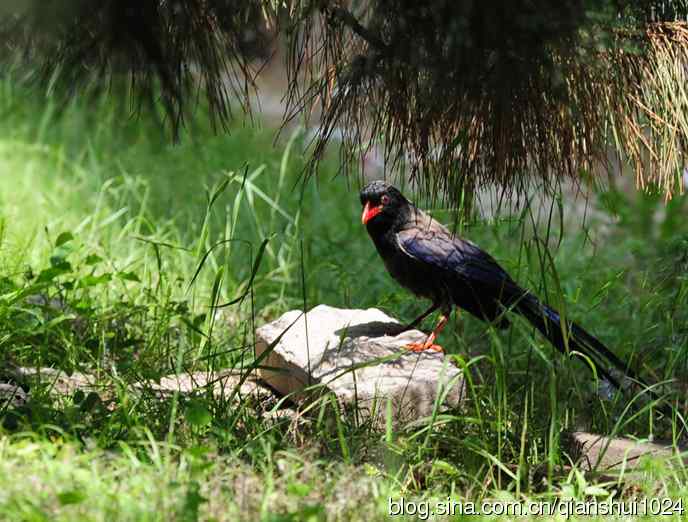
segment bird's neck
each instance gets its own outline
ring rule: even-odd
[[[383,251],[393,247],[396,243],[394,238],[395,234],[404,229],[407,225],[409,221],[413,219],[415,208],[410,205],[398,213],[393,221],[381,221],[377,222],[373,220],[366,225],[368,233],[379,251]]]
[[[368,230],[370,236],[376,248],[380,254],[390,251],[394,246],[394,236],[396,232],[392,228],[388,228],[388,229],[380,231],[374,231]]]

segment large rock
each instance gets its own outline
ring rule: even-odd
[[[402,333],[400,323],[379,310],[338,309],[321,304],[305,314],[298,310],[288,312],[277,320],[258,329],[256,348],[258,356],[270,351],[261,362],[260,377],[281,393],[288,395],[298,403],[304,403],[329,391],[334,392],[341,405],[356,409],[357,415],[373,419],[377,423],[384,421],[389,402],[395,425],[431,415],[439,395],[443,406],[457,406],[463,397],[464,385],[461,372],[441,353],[430,351],[414,353],[404,349],[405,344],[425,341],[426,334],[416,329]]]

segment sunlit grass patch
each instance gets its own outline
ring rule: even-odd
[[[385,520],[389,495],[418,499],[549,498],[558,496],[628,495],[632,488],[570,467],[562,435],[574,429],[655,437],[685,438],[682,419],[656,421],[646,406],[625,408],[629,399],[602,400],[581,358],[562,358],[521,321],[507,332],[497,332],[462,313],[444,332],[442,343],[472,381],[467,407],[397,431],[383,432],[345,419],[337,422],[317,417],[302,424],[277,423],[251,400],[232,402],[203,393],[165,398],[138,392],[137,384],[177,372],[252,368],[254,328],[288,310],[321,304],[355,308],[376,306],[401,319],[411,320],[423,307],[389,278],[361,224],[357,192],[332,164],[323,164],[320,176],[302,185],[304,133],[298,130],[274,145],[272,131],[237,127],[228,135],[216,135],[201,124],[190,127],[177,145],[166,142],[153,119],[124,120],[107,98],[76,101],[62,108],[4,82],[0,104],[6,116],[0,124],[0,376],[14,366],[45,366],[94,374],[109,392],[103,399],[76,393],[56,400],[47,392],[48,380],[32,387],[29,404],[14,408],[0,403],[0,513],[9,519],[161,520],[201,518],[263,520]],[[462,233],[492,253],[520,282],[557,305],[616,352],[629,358],[652,381],[676,378],[679,389],[686,374],[688,307],[686,198],[676,198],[668,207],[656,196],[633,197],[612,191],[592,196],[602,211],[617,217],[598,235],[593,220],[586,230],[532,225],[530,215],[466,220]],[[643,495],[686,496],[684,471],[650,464],[640,486]],[[451,223],[452,213],[434,208],[437,218]]]

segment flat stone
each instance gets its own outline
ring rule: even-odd
[[[432,351],[413,353],[403,347],[409,343],[426,341],[426,334],[418,330],[403,331],[399,322],[377,309],[340,309],[320,304],[304,315],[300,310],[289,311],[275,321],[257,329],[256,351],[258,356],[267,353],[261,362],[260,377],[272,387],[298,403],[307,403],[327,392],[333,392],[344,407],[356,409],[357,413],[378,423],[385,421],[388,402],[391,406],[393,421],[396,425],[432,415],[439,394],[443,408],[458,406],[464,396],[464,384],[462,374],[443,353]]]
[[[675,452],[670,443],[648,442],[638,441],[626,438],[614,438],[586,432],[575,432],[570,434],[569,447],[571,455],[575,461],[579,462],[580,468],[587,471],[612,472],[618,472],[623,470],[632,471],[638,467],[644,457],[648,456],[665,459],[679,459],[675,461],[680,463],[680,458]]]
[[[214,396],[228,398],[236,390],[236,398],[250,397],[262,401],[276,398],[274,391],[267,386],[254,375],[249,375],[244,378],[237,370],[221,370],[216,372],[195,372],[164,376],[157,381],[151,379],[139,381],[130,385],[131,390],[152,392],[161,398],[168,397],[175,393],[186,395],[211,389]],[[32,379],[37,379],[49,387],[49,392],[56,396],[69,396],[78,390],[86,392],[95,392],[104,397],[112,394],[112,384],[106,379],[99,382],[95,375],[75,372],[69,375],[60,370],[49,368],[19,368],[18,372],[21,376]]]
[[[258,399],[271,398],[275,396],[274,392],[258,380],[254,375],[250,375],[245,378],[237,371],[229,370],[224,370],[213,373],[205,372],[196,372],[165,376],[161,378],[159,383],[150,380],[138,383],[136,387],[140,389],[144,388],[158,393],[162,396],[169,395],[178,392],[185,395],[211,387],[214,396],[227,398],[236,390],[239,397],[251,396]]]
[[[48,391],[52,394],[65,396],[73,394],[77,389],[85,392],[98,391],[102,386],[98,385],[96,376],[78,372],[70,374],[60,370],[46,367],[41,368],[21,367],[16,370],[21,376],[32,381],[39,381],[48,387]]]

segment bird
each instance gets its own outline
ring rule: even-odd
[[[562,318],[558,312],[542,302],[531,292],[519,286],[494,258],[471,241],[459,237],[411,202],[394,186],[378,180],[368,184],[360,191],[360,199],[363,209],[361,218],[388,272],[400,285],[419,297],[429,299],[433,305],[407,326],[406,330],[415,328],[434,311],[440,310],[439,320],[424,342],[412,343],[406,346],[410,351],[421,352],[428,350],[442,351],[442,347],[434,342],[446,325],[453,309],[462,309],[482,320],[488,321],[501,329],[508,328],[510,324],[505,312],[514,312],[524,317],[556,348],[565,354],[575,350],[587,357],[595,366],[599,374],[619,390],[619,374],[641,382],[631,368],[600,341],[574,322]]]

